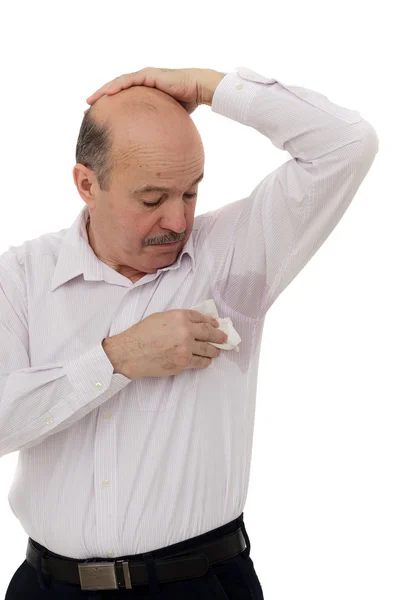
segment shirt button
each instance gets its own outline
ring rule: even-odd
[[[108,480],[104,480],[103,482],[103,486],[106,487],[108,487],[110,485],[110,481]]]
[[[110,412],[106,412],[104,413],[104,417],[105,419],[109,419],[111,418],[111,414],[113,413]]]
[[[113,557],[114,555],[115,554],[111,551],[107,551],[107,554],[106,552],[107,557]]]
[[[242,89],[244,87],[243,84],[237,84],[236,87],[236,89]]]
[[[98,388],[101,388],[102,387],[102,383],[98,382],[94,385]]]
[[[45,421],[47,425],[48,424],[52,424],[53,423],[53,419],[51,417],[47,417]]]

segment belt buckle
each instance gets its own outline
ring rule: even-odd
[[[115,562],[92,562],[90,563],[84,563],[78,564],[81,588],[83,590],[110,590],[119,589],[116,575]]]

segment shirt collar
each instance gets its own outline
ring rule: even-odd
[[[54,291],[57,287],[82,274],[86,281],[103,281],[125,287],[132,287],[133,283],[128,279],[98,259],[89,243],[86,227],[90,215],[86,204],[64,236],[59,251],[57,262],[54,271],[50,291]],[[161,272],[180,268],[183,257],[186,253],[190,258],[189,269],[195,268],[193,237],[192,232],[174,263],[166,267],[158,269],[156,273],[146,275],[135,283],[138,283],[150,276],[154,279]],[[196,231],[195,226],[192,231]]]

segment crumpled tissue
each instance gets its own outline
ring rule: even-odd
[[[229,317],[223,318],[219,317],[216,305],[214,299],[208,299],[197,305],[191,307],[191,310],[195,310],[205,315],[214,317],[218,321],[220,330],[227,334],[228,338],[226,343],[220,344],[212,342],[207,342],[218,348],[225,350],[234,350],[239,353],[238,343],[240,345],[241,339],[238,333],[235,329],[231,320]]]

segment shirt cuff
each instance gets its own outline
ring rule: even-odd
[[[249,113],[248,108],[260,89],[260,84],[267,84],[272,85],[278,82],[276,79],[268,78],[253,71],[244,66],[242,67],[237,67],[235,71],[227,73],[218,85],[213,95],[212,103],[211,107],[212,111],[247,125],[246,118]]]
[[[74,387],[79,397],[86,403],[107,392],[107,399],[119,391],[133,380],[119,373],[113,374],[114,368],[103,348],[101,342],[77,358],[68,362],[65,368],[68,378]]]

